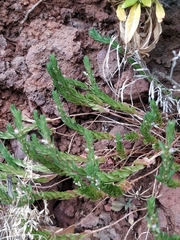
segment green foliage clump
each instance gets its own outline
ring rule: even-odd
[[[180,240],[180,236],[175,234],[174,234],[170,236],[170,235],[166,233],[161,231],[159,227],[159,224],[158,213],[159,212],[155,211],[155,199],[156,198],[152,197],[147,200],[148,205],[147,206],[147,213],[148,213],[146,218],[148,225],[147,225],[149,229],[150,229],[153,234],[155,239],[158,240]]]
[[[166,131],[166,142],[159,141],[158,137],[152,133],[151,129],[157,126],[162,127],[162,120],[161,115],[154,101],[150,102],[151,111],[146,113],[139,127],[140,133],[132,131],[121,136],[118,132],[115,136],[105,132],[92,131],[79,124],[64,111],[62,102],[60,100],[61,96],[78,105],[86,106],[102,113],[107,113],[111,109],[120,111],[127,115],[137,115],[138,113],[135,108],[123,103],[116,101],[108,96],[100,90],[93,75],[88,57],[83,58],[86,70],[86,74],[89,80],[89,84],[81,83],[80,81],[67,78],[63,76],[57,65],[57,61],[53,55],[50,58],[50,62],[47,66],[49,72],[53,80],[53,84],[56,89],[53,93],[53,97],[60,115],[61,119],[67,126],[83,136],[86,142],[86,158],[62,152],[57,149],[54,143],[53,134],[53,130],[48,127],[47,120],[43,114],[39,116],[37,111],[34,111],[32,120],[29,126],[23,125],[23,117],[20,111],[16,109],[14,105],[11,108],[11,112],[14,118],[14,125],[8,124],[6,132],[0,132],[0,137],[2,141],[0,144],[0,154],[4,159],[4,163],[0,163],[0,177],[2,181],[0,187],[0,200],[2,204],[12,205],[21,208],[33,203],[38,200],[46,200],[57,199],[64,200],[80,196],[84,196],[93,200],[97,200],[106,196],[119,197],[124,193],[130,184],[128,178],[132,175],[145,168],[146,164],[143,163],[134,165],[132,163],[124,166],[119,169],[114,169],[109,172],[101,170],[100,165],[103,160],[95,156],[94,147],[94,141],[105,139],[115,141],[116,145],[115,150],[119,160],[128,159],[127,151],[124,145],[124,140],[133,141],[141,139],[152,147],[154,144],[158,145],[162,152],[162,162],[157,179],[168,186],[175,187],[180,185],[172,179],[172,175],[180,168],[172,162],[172,143],[175,136],[174,127],[174,122],[169,122]],[[48,182],[53,174],[72,178],[76,187],[74,190],[62,192],[54,192],[37,190],[33,187],[38,183],[43,183]],[[26,156],[24,160],[17,159],[10,153],[5,145],[7,139],[18,139]],[[31,232],[41,234],[34,227],[27,225],[26,232],[31,228]],[[72,235],[69,239],[75,238],[78,236]],[[82,95],[81,90],[85,91],[87,93]],[[148,213],[153,216],[153,212]],[[44,232],[45,235],[49,234]]]
[[[151,111],[146,113],[144,117],[143,123],[141,124],[140,131],[144,138],[144,143],[146,144],[150,143],[153,144],[157,143],[157,139],[152,135],[150,131],[152,127],[156,124],[157,124],[161,125],[162,123],[161,115],[160,114],[158,108],[155,103],[156,102],[152,101],[150,103]]]
[[[175,133],[175,123],[174,121],[170,121],[167,126],[166,129],[166,142],[165,144],[159,140],[158,142],[160,147],[162,151],[162,156],[161,154],[162,159],[162,163],[159,171],[159,175],[155,177],[157,178],[156,179],[169,187],[173,188],[180,187],[180,183],[179,181],[172,178],[172,177],[176,171],[177,172],[180,168],[179,164],[174,163],[172,155],[177,149],[174,149],[171,147],[174,139]]]

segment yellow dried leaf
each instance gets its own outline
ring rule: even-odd
[[[156,1],[156,16],[158,20],[158,22],[162,22],[162,21],[165,16],[165,12],[163,7],[161,3],[157,0]]]
[[[151,17],[149,12],[147,10],[146,12],[148,16],[148,18],[146,22],[145,23],[146,25],[144,35],[145,33],[145,37],[142,37],[141,40],[141,48],[144,49],[147,47],[148,47],[149,44],[151,40],[153,28],[153,24],[152,17]]]
[[[117,8],[116,13],[117,16],[120,21],[126,21],[126,13],[124,9],[122,8],[122,4],[119,4]]]
[[[152,3],[152,0],[142,0],[141,3],[142,1],[143,5],[147,7],[151,7]]]
[[[136,31],[139,24],[141,12],[141,4],[139,3],[137,3],[131,7],[128,17],[125,24],[125,44],[126,44],[131,40],[133,36]]]
[[[140,34],[136,31],[134,34],[132,39],[133,41],[132,45],[133,49],[131,50],[135,50],[140,48],[141,44],[141,39]]]
[[[123,42],[125,42],[125,23],[121,21],[120,22],[120,27],[119,25],[120,29],[120,37]]]

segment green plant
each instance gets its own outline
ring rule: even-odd
[[[112,140],[116,141],[116,156],[122,160],[128,158],[127,151],[123,144],[124,138],[134,142],[137,139],[143,139],[145,143],[151,146],[153,151],[166,148],[162,147],[163,143],[159,141],[159,149],[158,146],[158,136],[153,133],[157,128],[159,132],[162,125],[162,117],[157,107],[153,101],[151,103],[151,111],[143,115],[135,108],[123,103],[114,100],[100,90],[94,78],[90,65],[89,59],[85,57],[84,62],[89,80],[89,84],[84,84],[78,81],[64,77],[58,67],[55,57],[51,55],[48,70],[53,79],[53,83],[57,90],[53,92],[53,97],[57,105],[62,121],[70,128],[77,132],[85,138],[86,142],[86,158],[81,157],[61,152],[55,147],[53,138],[54,130],[49,128],[45,116],[38,116],[37,110],[33,113],[33,119],[28,127],[22,123],[24,118],[19,110],[12,106],[11,109],[14,119],[14,127],[8,123],[6,132],[0,132],[0,138],[5,142],[0,144],[0,152],[5,161],[4,163],[0,163],[0,170],[1,181],[0,190],[1,194],[0,197],[1,203],[21,209],[25,208],[24,211],[30,211],[29,204],[33,204],[35,200],[67,199],[79,196],[85,196],[94,200],[107,196],[118,197],[127,191],[131,186],[130,175],[137,172],[153,162],[136,161],[119,169],[115,169],[107,173],[100,169],[100,163],[106,159],[96,157],[93,146],[95,141],[102,139]],[[74,119],[67,115],[60,100],[60,95],[77,104],[87,106],[97,110],[102,113],[114,114],[113,110],[120,110],[119,114],[123,112],[127,116],[133,115],[134,118],[141,119],[141,123],[139,126],[141,133],[136,133],[131,131],[123,136],[119,134],[115,136],[105,132],[100,132],[89,130],[81,125],[76,123]],[[35,190],[36,184],[47,182],[51,179],[57,175],[72,177],[77,188],[71,191],[61,192],[44,192]],[[13,157],[5,146],[7,139],[17,139],[21,144],[23,150],[27,157],[22,161]],[[161,170],[160,175],[157,179],[172,186],[171,175],[178,170],[178,167],[174,168],[170,158],[166,158],[164,166],[165,170]],[[26,235],[30,232],[36,237],[44,236],[53,233],[42,232],[40,233],[34,225],[30,225],[29,219],[22,217],[22,220],[18,226],[19,230],[24,221],[27,223],[23,230]],[[172,134],[167,139],[165,144],[169,147],[169,149],[173,148],[173,140],[176,134]],[[170,123],[167,127],[167,137],[174,127],[174,124]],[[170,174],[165,179],[161,176],[168,167]],[[80,238],[81,236],[72,235],[69,239],[75,237]],[[32,130],[37,131],[39,134],[31,133]],[[147,132],[151,135],[150,140],[147,137]],[[78,164],[84,162],[84,168]],[[153,150],[154,143],[156,143],[156,148]],[[82,94],[81,89],[87,93]],[[38,225],[38,219],[34,220]],[[38,215],[36,208],[33,209]],[[4,230],[0,233],[5,234]],[[56,239],[55,235],[52,239]]]
[[[154,197],[151,197],[151,198],[147,200],[148,204],[147,206],[147,210],[148,214],[146,218],[148,224],[148,228],[150,229],[154,236],[156,240],[179,240],[180,238],[180,236],[175,234],[171,235],[171,236],[166,233],[161,231],[159,227],[159,223],[157,210],[156,212],[155,209],[155,201]]]
[[[157,143],[157,139],[151,134],[150,130],[155,124],[159,124],[161,127],[162,121],[162,119],[159,111],[157,106],[156,105],[154,101],[151,101],[150,103],[151,111],[146,113],[144,116],[144,119],[142,125],[141,123],[140,131],[141,133],[144,137],[144,143],[146,144],[150,143],[154,144]]]
[[[171,147],[174,139],[175,131],[175,123],[176,122],[173,121],[169,122],[166,128],[166,140],[165,144],[159,140],[159,145],[162,151],[162,156],[161,154],[162,159],[162,163],[159,171],[159,175],[155,177],[157,178],[156,179],[169,187],[174,187],[172,188],[180,187],[180,183],[178,180],[172,179],[172,177],[176,171],[180,169],[180,168],[179,164],[174,163],[172,154],[176,152],[178,150]]]

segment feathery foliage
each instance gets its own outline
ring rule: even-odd
[[[34,203],[36,200],[68,199],[80,196],[84,196],[93,200],[97,200],[106,196],[118,197],[126,192],[131,183],[128,179],[131,175],[136,173],[146,167],[147,163],[142,161],[137,164],[126,165],[119,169],[114,169],[109,172],[101,170],[100,165],[102,162],[102,158],[96,157],[94,149],[94,141],[101,140],[110,140],[116,142],[115,149],[118,159],[122,160],[128,158],[127,150],[124,145],[124,139],[133,142],[138,139],[143,141],[152,147],[154,143],[162,150],[162,164],[157,179],[168,186],[174,187],[178,186],[172,179],[172,175],[180,168],[172,162],[171,152],[175,135],[174,128],[174,123],[169,123],[166,130],[166,141],[162,142],[158,138],[151,130],[156,126],[163,127],[161,114],[153,100],[151,103],[151,111],[146,113],[139,126],[140,133],[130,131],[122,136],[118,132],[114,135],[106,132],[99,132],[90,130],[79,124],[64,111],[61,96],[74,103],[80,105],[95,109],[101,113],[110,113],[110,109],[116,111],[118,110],[127,116],[137,116],[138,112],[135,108],[123,103],[114,100],[100,90],[93,75],[89,59],[85,57],[84,62],[89,84],[84,84],[77,80],[69,79],[63,76],[57,65],[57,60],[51,55],[48,70],[52,77],[54,85],[56,89],[53,93],[53,97],[57,106],[61,119],[66,126],[83,136],[86,142],[86,158],[62,152],[56,148],[53,137],[54,132],[47,124],[47,120],[44,115],[39,115],[35,110],[33,114],[33,119],[28,127],[23,124],[23,117],[20,111],[13,106],[11,107],[11,111],[14,118],[14,125],[8,124],[7,131],[0,133],[1,138],[4,142],[0,144],[0,153],[4,160],[4,163],[0,163],[0,177],[3,182],[0,186],[0,201],[4,204],[22,208]],[[51,178],[53,174],[63,176],[71,177],[76,186],[75,190],[62,192],[46,192],[35,190],[36,183],[48,182]],[[6,146],[6,139],[16,139],[20,142],[23,152],[27,155],[24,160],[17,159],[11,154]],[[30,232],[40,234],[33,225]],[[31,225],[27,225],[25,232],[29,231]],[[76,235],[72,234],[69,239],[73,239]],[[50,234],[43,231],[42,236]],[[86,91],[86,94],[82,94],[81,90]],[[50,173],[50,177],[46,176]],[[83,162],[83,165],[78,164]]]

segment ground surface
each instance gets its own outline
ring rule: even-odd
[[[23,114],[31,118],[33,110],[37,109],[41,113],[52,118],[58,116],[51,94],[53,87],[51,79],[46,70],[46,65],[50,54],[54,53],[64,75],[84,81],[86,79],[82,73],[84,69],[82,61],[84,56],[88,55],[91,61],[95,76],[106,92],[110,92],[103,81],[101,66],[107,50],[107,47],[93,41],[88,35],[88,31],[91,27],[95,27],[98,31],[105,35],[111,35],[118,32],[118,22],[114,13],[108,2],[104,0],[86,0],[64,1],[61,0],[43,1],[30,13],[26,21],[24,21],[27,12],[38,1],[32,0],[11,0],[9,1],[1,0],[0,15],[0,126],[0,130],[3,131],[7,123],[12,121],[12,117],[9,111],[11,104],[15,104],[18,108],[22,110]],[[66,227],[79,222],[76,228],[76,232],[80,232],[88,229],[96,229],[110,224],[122,218],[125,214],[125,210],[120,212],[115,212],[110,209],[111,199],[105,199],[104,201],[94,202],[82,198],[67,201],[57,202],[50,202],[51,213],[55,214],[55,224],[59,227]],[[170,73],[171,58],[173,57],[172,50],[180,51],[180,18],[178,5],[166,5],[166,18],[163,24],[163,33],[156,49],[152,52],[147,60],[149,67],[152,71],[161,71],[167,75]],[[164,194],[159,200],[158,205],[160,209],[159,213],[160,223],[162,230],[180,234],[180,217],[179,190],[161,189]],[[145,239],[146,225],[145,220],[140,221],[131,229],[131,225],[126,218],[100,232],[95,233],[91,239],[112,240],[125,239],[128,229],[130,229],[126,239]],[[84,142],[82,138],[78,136],[72,137],[73,132],[64,126],[59,129],[59,135],[56,136],[57,145],[61,151],[67,151],[71,153],[80,155],[84,153]],[[65,102],[66,111],[70,114],[87,113],[88,110]],[[78,121],[87,125],[93,121],[94,117],[83,116]],[[176,81],[180,83],[180,63],[175,68],[174,77]],[[135,208],[145,206],[145,201],[141,199],[134,199]],[[71,182],[66,182],[56,189],[70,189],[72,184]],[[144,212],[139,212],[133,219],[137,220],[144,216]],[[95,123],[92,128],[98,130],[102,127],[99,123]],[[11,145],[19,158],[19,153],[16,149],[16,142]],[[142,187],[147,186],[151,180],[147,178],[143,183]],[[147,97],[148,86],[142,91]],[[56,121],[53,126],[58,127],[60,122]],[[135,187],[136,192],[139,188],[139,182]],[[147,239],[153,239],[150,234]]]

